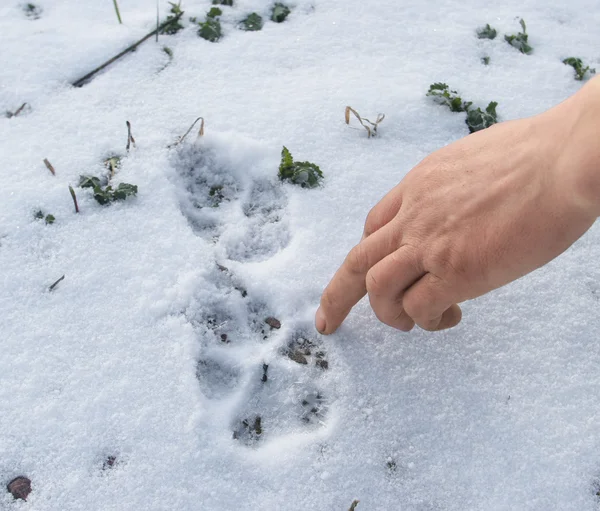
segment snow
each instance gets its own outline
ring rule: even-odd
[[[467,134],[464,117],[437,106],[424,95],[430,83],[444,81],[480,107],[495,99],[503,121],[535,114],[570,96],[581,86],[561,60],[573,55],[598,68],[597,39],[600,11],[597,1],[436,2],[295,0],[290,17],[281,25],[268,21],[270,2],[243,0],[223,9],[223,39],[215,45],[199,38],[188,16],[205,17],[210,0],[183,0],[185,31],[148,41],[79,89],[69,84],[153,29],[156,13],[152,0],[119,0],[124,25],[117,24],[111,1],[43,0],[40,19],[27,19],[16,1],[0,7],[3,56],[0,71],[0,111],[14,111],[25,101],[32,109],[12,118],[0,118],[0,280],[0,483],[25,474],[34,488],[26,503],[0,491],[0,509],[63,510],[256,510],[348,509],[355,498],[358,510],[589,510],[598,509],[600,389],[600,270],[597,265],[600,232],[596,226],[556,261],[510,285],[464,305],[464,322],[452,331],[399,333],[379,324],[363,300],[337,334],[324,339],[313,330],[313,317],[322,290],[349,249],[359,240],[367,211],[425,155]],[[139,185],[138,197],[103,207],[77,185],[80,174],[106,174],[102,161],[115,153],[124,157],[113,181]],[[318,163],[326,176],[323,188],[306,190],[276,181],[281,146],[285,144],[296,159]],[[346,104],[370,118],[385,112],[379,138],[370,139],[342,122]],[[516,16],[525,18],[534,55],[523,56],[502,39],[520,29]],[[206,120],[206,135],[169,148],[199,115]],[[235,24],[253,10],[266,18],[261,32],[241,32]],[[478,40],[473,31],[488,22],[500,32],[495,41]],[[126,154],[126,120],[131,122],[137,146]],[[57,217],[53,226],[32,218],[38,208]],[[82,212],[75,214],[67,185],[74,185]],[[223,200],[216,208],[208,191],[222,185]],[[305,365],[292,360],[289,355],[308,346]],[[263,323],[267,316],[281,320],[280,330]],[[41,161],[46,157],[56,167],[53,177]],[[65,278],[51,293],[47,287],[64,274]],[[161,20],[170,6],[160,0]],[[261,434],[251,431],[259,414]],[[171,63],[162,46],[174,50]],[[324,356],[328,369],[316,365]]]

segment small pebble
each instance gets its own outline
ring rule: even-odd
[[[276,329],[280,329],[281,327],[281,322],[277,319],[273,317],[267,317],[269,318],[265,319],[265,323],[268,324],[271,328]]]

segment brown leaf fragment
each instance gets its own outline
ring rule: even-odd
[[[15,499],[21,499],[26,501],[28,496],[32,492],[31,484],[31,480],[24,476],[19,476],[11,480],[7,485],[7,490],[12,494]]]

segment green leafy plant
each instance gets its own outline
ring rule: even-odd
[[[489,56],[485,56],[481,58],[481,62],[485,65],[489,65],[490,61],[490,57]]]
[[[28,18],[35,19],[39,19],[41,15],[42,11],[42,8],[32,3],[25,3],[27,4],[23,5],[23,10],[25,14]]]
[[[283,181],[286,180],[303,187],[312,188],[318,186],[323,176],[322,170],[316,164],[309,162],[294,162],[293,158],[289,150],[284,145],[281,155],[281,162],[279,168],[279,179]]]
[[[125,183],[120,183],[115,190],[111,185],[103,187],[99,178],[95,176],[81,175],[79,185],[82,188],[93,188],[94,197],[99,204],[104,205],[117,201],[125,199],[130,196],[136,196],[138,191],[138,186]]]
[[[452,112],[467,112],[467,117],[465,121],[471,133],[487,128],[498,122],[496,110],[498,103],[493,101],[489,103],[484,111],[479,107],[475,108],[471,108],[472,102],[463,102],[456,91],[450,90],[447,84],[441,83],[435,83],[431,85],[427,95],[433,96],[437,103],[448,107]]]
[[[596,70],[587,66],[584,67],[583,61],[580,58],[570,57],[563,60],[563,64],[572,66],[575,71],[575,79],[581,81],[585,78],[586,74],[587,73],[591,74],[595,74]]]
[[[247,31],[260,31],[263,27],[263,18],[259,15],[257,13],[253,12],[244,19],[240,24],[240,29]]]
[[[167,16],[165,23],[164,22],[160,31],[162,34],[173,35],[175,34],[184,28],[180,21],[184,13],[181,9],[181,1],[177,3],[172,2],[168,2],[171,6],[170,12],[171,14]]]
[[[222,15],[223,13],[221,9],[217,7],[212,7],[208,12],[206,16],[208,17],[206,18],[216,18]]]
[[[505,35],[505,40],[512,46],[520,51],[521,53],[529,55],[533,52],[533,48],[528,44],[528,35],[526,31],[526,25],[524,20],[521,18],[519,22],[522,28],[522,32],[516,34],[510,35]]]
[[[485,25],[487,26],[477,29],[476,33],[478,38],[481,39],[487,39],[494,40],[497,35],[497,31],[488,24]]]
[[[291,12],[289,7],[282,3],[278,2],[274,4],[272,11],[271,18],[272,21],[279,23],[283,22]]]
[[[233,0],[213,0],[212,3],[214,5],[218,5],[233,6]]]
[[[200,23],[200,27],[198,31],[198,35],[208,41],[213,42],[217,42],[222,36],[222,32],[221,25],[219,19],[207,15],[206,21]]]
[[[498,122],[497,117],[496,109],[498,102],[490,102],[484,112],[480,108],[474,109],[470,109],[467,114],[466,123],[471,133],[485,129]]]
[[[463,102],[462,98],[458,95],[457,91],[449,89],[448,84],[437,82],[431,85],[426,95],[428,96],[432,96],[438,104],[447,106],[453,112],[466,112],[472,104],[471,102]]]
[[[37,219],[44,219],[46,224],[50,225],[54,223],[55,221],[55,217],[51,214],[47,214],[46,216],[42,210],[39,210],[34,213],[34,218]]]

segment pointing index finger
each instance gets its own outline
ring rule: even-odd
[[[323,293],[319,309],[317,310],[315,323],[318,331],[324,334],[331,334],[339,327],[354,306],[366,293],[366,276],[370,268],[397,248],[399,239],[399,230],[394,221],[392,221],[368,237],[364,239],[350,251],[342,265],[337,271]]]

